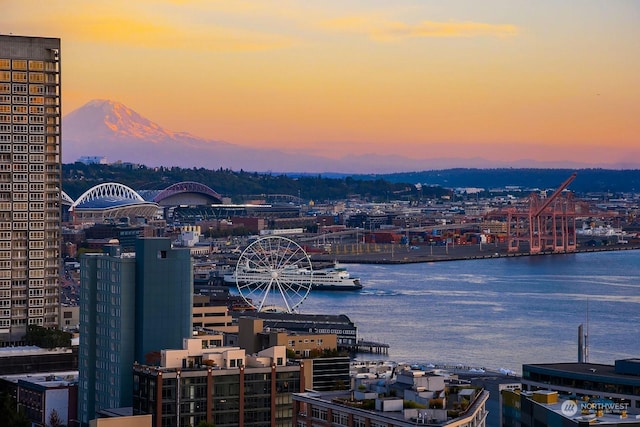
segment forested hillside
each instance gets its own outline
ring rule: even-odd
[[[570,169],[447,169],[407,173],[402,173],[368,176],[373,179],[382,179],[392,182],[419,183],[431,185],[437,185],[448,188],[469,187],[476,187],[488,189],[510,186],[517,186],[527,189],[549,189],[556,188],[568,178],[573,172],[577,172],[577,177],[571,184],[569,189],[577,193],[600,192],[640,192],[640,170],[580,169],[576,170]],[[354,176],[354,178],[366,179],[367,176]]]
[[[115,182],[126,185],[137,191],[142,190],[161,190],[181,181],[192,181],[206,185],[222,195],[231,198],[235,202],[241,202],[249,196],[267,194],[286,194],[300,197],[304,200],[320,201],[342,199],[352,196],[362,197],[372,201],[382,201],[400,199],[411,200],[417,197],[418,191],[414,185],[398,182],[392,183],[381,178],[373,179],[356,179],[351,177],[329,178],[318,176],[307,176],[295,177],[218,169],[220,170],[169,168],[151,168],[127,165],[106,165],[74,163],[63,165],[63,190],[74,200],[87,190],[100,183]],[[422,197],[439,197],[450,192],[446,189],[435,187],[422,190]]]
[[[186,181],[192,181],[204,184],[221,194],[239,203],[253,196],[267,194],[286,194],[317,201],[343,199],[355,196],[372,201],[409,200],[438,197],[450,193],[452,189],[468,187],[491,189],[518,186],[525,190],[538,189],[555,189],[575,171],[567,169],[452,169],[382,175],[364,175],[344,176],[300,175],[296,176],[264,174],[224,169],[212,170],[201,168],[152,168],[128,165],[106,165],[74,163],[63,165],[63,190],[74,199],[93,186],[107,182],[118,182],[137,190],[161,190],[175,183]],[[581,169],[569,187],[571,191],[578,193],[597,192],[609,192],[616,193],[640,191],[640,170]],[[416,187],[417,182],[421,184],[420,193]]]

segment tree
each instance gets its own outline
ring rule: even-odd
[[[435,398],[429,400],[429,408],[434,409],[444,409],[444,400],[441,398]]]
[[[332,390],[347,390],[348,388],[344,381],[340,379],[338,379],[337,381],[336,379],[331,389]]]
[[[54,408],[49,415],[48,427],[64,427],[64,426],[57,411]]]
[[[216,426],[212,423],[208,422],[204,420],[202,420],[195,426],[198,427],[214,427]]]
[[[27,328],[27,333],[25,337],[26,341],[32,344],[42,348],[70,347],[72,334],[56,329],[51,329],[36,325],[29,325]]]
[[[6,393],[2,393],[0,397],[0,425],[4,427],[30,427],[31,423],[30,419],[23,412],[18,410],[16,402],[10,394]]]
[[[145,363],[148,365],[159,365],[161,362],[161,352],[159,351],[152,351],[145,354]]]
[[[363,176],[357,179],[352,177],[342,178],[329,178],[321,176],[296,176],[261,174],[256,172],[234,171],[220,168],[219,170],[168,168],[124,168],[113,165],[85,165],[81,163],[63,164],[63,188],[70,197],[77,198],[85,191],[98,184],[111,181],[119,182],[137,190],[160,190],[180,181],[192,181],[202,183],[222,194],[230,196],[237,204],[243,200],[243,195],[268,194],[279,194],[302,195],[309,200],[332,200],[345,198],[350,194],[360,194],[372,200],[384,201],[392,194],[415,197],[418,193],[411,184],[390,181],[377,177]],[[422,195],[426,197],[433,192],[449,193],[449,190],[429,186],[423,188]]]

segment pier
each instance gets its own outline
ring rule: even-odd
[[[527,251],[519,252],[508,252],[504,244],[500,245],[457,245],[453,247],[436,246],[432,247],[426,246],[418,247],[416,251],[406,248],[396,249],[394,253],[390,252],[393,245],[372,245],[370,252],[350,253],[314,254],[310,255],[313,262],[337,262],[345,264],[398,264],[470,260],[481,259],[506,258],[528,256],[567,255],[581,253],[632,250],[640,250],[640,244],[635,243],[627,244],[613,244],[605,246],[594,247],[582,245],[571,251],[544,251],[533,253]]]
[[[362,339],[359,339],[356,344],[350,345],[344,347],[351,353],[363,353],[382,354],[387,355],[389,350],[389,344],[381,343],[370,341],[366,341]]]

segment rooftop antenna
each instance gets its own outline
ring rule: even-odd
[[[578,328],[578,363],[584,363],[584,337],[583,328],[584,330],[583,324],[580,324]]]
[[[589,330],[589,300],[587,297],[586,316],[586,326],[584,338],[584,362],[588,364],[589,358],[588,340]]]

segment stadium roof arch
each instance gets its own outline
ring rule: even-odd
[[[89,222],[102,222],[107,219],[117,219],[125,217],[132,218],[140,217],[151,218],[157,215],[159,207],[157,203],[146,201],[134,190],[122,184],[116,183],[104,183],[95,186],[83,193],[70,207],[69,211],[74,221]]]
[[[203,205],[222,204],[222,196],[211,188],[203,184],[189,181],[185,181],[171,185],[157,194],[153,199],[154,202],[161,206],[198,205]]]
[[[69,206],[73,205],[74,201],[73,200],[65,191],[61,191],[61,201],[63,205]]]

